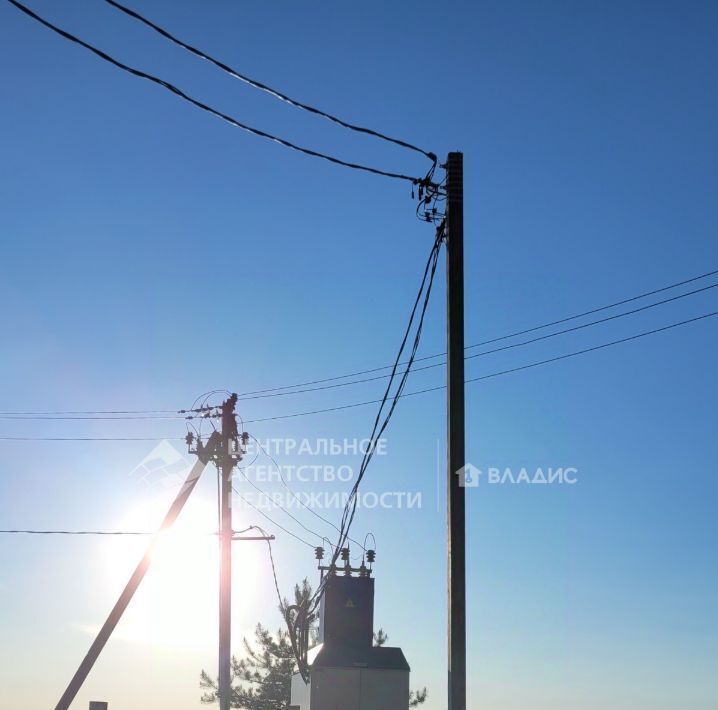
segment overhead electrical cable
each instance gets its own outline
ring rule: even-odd
[[[101,414],[105,415],[118,414],[182,414],[184,410],[176,409],[126,409],[122,410],[102,409],[87,409],[78,411],[67,410],[43,412],[0,412],[0,415],[33,416],[44,416],[67,415],[67,416],[84,414],[88,415],[93,414]]]
[[[314,545],[286,528],[280,524],[269,515],[263,511],[246,498],[234,485],[233,490],[236,495],[248,505],[268,520],[277,527],[289,535],[310,548],[315,549]]]
[[[276,566],[273,554],[271,537],[261,526],[253,525],[250,527],[260,532],[266,539],[273,577],[274,585],[277,595],[280,609],[284,607],[284,601],[280,591],[277,573]]]
[[[27,529],[6,529],[0,530],[0,534],[44,535],[86,536],[150,536],[158,534],[154,532],[134,531],[118,531],[78,530],[49,530]]]
[[[44,441],[49,442],[53,441],[72,442],[98,441],[109,442],[142,442],[147,441],[154,442],[163,440],[174,441],[185,441],[185,437],[177,437],[171,436],[163,437],[159,436],[149,437],[101,437],[97,436],[81,437],[49,437],[27,436],[0,436],[0,441]]]
[[[479,342],[466,346],[464,350],[469,350],[527,334],[591,315],[623,305],[714,276],[718,274],[718,269],[703,274],[608,304],[604,305],[576,314]],[[306,381],[293,384],[250,391],[243,393],[243,398],[252,395],[268,393],[320,384],[379,372],[384,370],[391,369],[392,365],[386,365],[325,378]],[[430,355],[418,357],[413,361],[416,363],[445,356],[447,352],[443,352]],[[401,362],[402,367],[407,362]]]
[[[498,377],[560,361],[639,339],[686,325],[695,323],[718,315],[718,310],[685,320],[623,338],[600,344],[595,346],[515,367],[464,380],[466,384]],[[347,410],[382,403],[383,399],[375,399],[366,401],[324,408],[246,420],[246,424],[259,423],[283,420]],[[0,441],[158,441],[163,439],[178,441],[184,441],[184,437],[28,437],[0,436]],[[446,389],[444,384],[439,386],[401,393],[400,398],[409,397]]]
[[[392,137],[372,129],[350,123],[317,108],[292,98],[276,89],[243,74],[221,61],[178,38],[165,29],[139,13],[113,0],[105,0],[108,4],[150,28],[165,38],[196,56],[209,62],[232,77],[241,81],[252,87],[267,93],[278,99],[295,107],[319,116],[350,130],[369,135],[419,153],[436,163],[438,158],[434,153],[423,149],[406,141]]]
[[[122,531],[76,530],[59,530],[37,529],[1,529],[0,534],[42,535],[86,536],[155,536],[163,533],[156,531],[152,532],[148,531]],[[250,531],[252,527],[236,532],[239,534]],[[207,536],[216,536],[218,533],[207,533]],[[183,533],[183,537],[188,534]]]
[[[345,167],[381,176],[407,181],[415,185],[426,183],[426,178],[420,178],[347,161],[328,154],[298,145],[285,139],[249,125],[199,100],[192,97],[172,83],[130,66],[114,58],[105,52],[48,21],[17,0],[6,0],[30,17],[67,40],[83,47],[105,61],[132,75],[149,81],[164,88],[198,108],[215,116],[240,129],[256,136],[270,140],[286,148]]]
[[[519,366],[464,380],[466,384],[498,377],[578,356],[666,331],[685,325],[690,324],[718,315],[717,311],[692,318],[623,338],[580,350]],[[249,420],[245,423],[257,423],[281,420],[346,410],[381,403],[381,398],[362,402],[288,414]],[[402,398],[443,390],[447,387],[442,385],[409,392],[401,393]]]
[[[675,283],[577,314],[466,346],[466,350],[502,341],[564,323],[635,301],[713,276],[718,275],[718,269]],[[60,418],[64,416],[71,417],[75,415],[128,415],[161,414],[176,415],[203,414],[195,418],[204,418],[211,407],[198,407],[193,409],[159,410],[78,410],[34,411],[0,411],[0,418],[17,418],[45,417]],[[250,399],[252,395],[276,392],[326,383],[383,371],[393,367],[388,365],[321,379],[317,379],[283,386],[244,392],[241,398]],[[713,285],[677,296],[646,307],[646,309],[701,292],[717,286]],[[438,354],[414,358],[416,363],[445,356],[445,352]],[[483,354],[467,355],[466,360]],[[609,318],[593,322],[596,324],[604,322]],[[414,372],[429,368],[413,368]],[[642,309],[637,309],[626,314],[637,312]],[[399,366],[404,366],[407,362],[402,362]],[[614,318],[622,317],[621,313]],[[556,334],[562,334],[568,330]]]
[[[713,289],[718,287],[717,283],[634,309],[544,335],[519,342],[506,345],[482,352],[465,356],[465,361],[528,345],[555,337],[584,329],[632,315],[694,295]],[[270,398],[315,392],[333,389],[380,380],[389,377],[388,373],[361,379],[295,390],[257,395],[246,395],[238,397],[241,401]],[[445,366],[446,361],[414,368],[413,373]]]
[[[321,541],[325,537],[322,534],[308,527],[303,523],[286,508],[283,506],[276,506],[282,512],[293,520],[307,532],[317,537]],[[251,480],[244,471],[240,470],[240,474],[244,479],[246,481],[261,494],[274,503],[274,500],[260,487]],[[242,498],[246,501],[246,498]]]
[[[445,224],[441,223],[436,230],[436,236],[427,260],[421,282],[395,360],[391,376],[379,405],[358,472],[342,514],[338,539],[331,556],[330,568],[335,566],[344,546],[349,538],[349,533],[355,517],[358,503],[358,491],[375,452],[377,443],[383,434],[391,420],[408,378],[409,373],[420,343],[441,247],[445,237]],[[287,609],[285,616],[291,642],[301,675],[306,681],[308,677],[308,668],[306,658],[306,650],[299,639],[307,639],[306,626],[315,614],[326,587],[328,576],[324,576],[315,592],[300,608],[294,607]],[[399,364],[409,341],[412,331],[414,332],[407,368],[403,373],[398,373]],[[394,388],[394,377],[399,377],[398,384]]]
[[[141,420],[184,420],[198,418],[202,417],[188,416],[154,415],[122,415],[118,416],[106,415],[77,415],[55,414],[16,413],[4,412],[0,414],[0,419],[7,420],[38,420],[83,421],[87,420],[96,421],[118,421]]]
[[[357,510],[359,488],[374,454],[377,443],[391,420],[405,385],[420,343],[441,247],[445,237],[445,222],[437,227],[435,240],[428,257],[421,282],[395,360],[391,375],[378,408],[354,485],[352,487],[342,515],[338,540],[332,551],[329,568],[334,568],[346,542]],[[300,674],[306,683],[309,677],[306,642],[308,635],[308,627],[316,612],[324,593],[330,575],[326,575],[322,580],[311,597],[301,604],[286,608],[285,617],[290,640]],[[414,336],[406,370],[400,376],[396,388],[394,382],[400,362],[413,330]],[[413,326],[419,312],[418,323]]]
[[[272,463],[276,469],[280,477],[281,482],[284,487],[299,504],[320,520],[334,528],[337,532],[341,532],[338,526],[330,520],[315,511],[312,507],[307,505],[301,498],[289,485],[285,477],[281,467],[274,457],[270,455],[266,449],[257,438],[250,434],[250,437],[255,443],[259,449]],[[350,538],[352,542],[359,546],[364,551],[366,546],[356,540]],[[245,471],[244,476],[249,480]],[[321,539],[325,539],[323,535]],[[315,534],[314,531],[309,531]]]

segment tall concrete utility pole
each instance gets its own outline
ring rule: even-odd
[[[447,500],[448,534],[448,710],[466,710],[466,607],[465,490],[461,473],[465,465],[464,331],[463,181],[463,153],[451,152],[447,160],[447,354]]]
[[[219,662],[218,685],[220,710],[230,710],[231,688],[231,591],[233,526],[232,515],[232,473],[241,451],[235,414],[237,395],[234,394],[223,403],[221,413],[222,429],[221,434],[222,442],[217,464],[220,476],[220,528],[219,533],[220,555],[219,614]]]

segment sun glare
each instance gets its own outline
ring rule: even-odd
[[[218,568],[217,510],[209,501],[198,499],[189,502],[171,530],[163,534],[153,553],[151,567],[113,636],[125,641],[200,652],[214,648],[217,642]],[[149,543],[151,538],[133,538],[121,537],[112,540],[104,560],[108,592],[114,600],[118,597]],[[123,529],[150,530],[158,527],[172,499],[164,496],[133,507],[121,522]],[[236,543],[234,551],[233,587],[241,584],[243,606],[254,597],[254,585],[248,583],[247,570],[256,566],[254,545]]]

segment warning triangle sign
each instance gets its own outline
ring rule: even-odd
[[[346,607],[349,608],[355,608],[355,605],[351,599],[348,599],[346,603]]]

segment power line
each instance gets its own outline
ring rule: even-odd
[[[203,406],[190,409],[160,410],[65,410],[43,411],[0,411],[0,418],[35,418],[58,419],[102,419],[111,420],[116,419],[120,420],[145,419],[210,419],[220,416],[215,413],[216,407]]]
[[[273,463],[280,477],[281,482],[284,487],[300,505],[310,512],[318,519],[334,528],[338,532],[342,531],[332,521],[318,513],[311,507],[305,504],[301,497],[294,492],[287,482],[281,467],[274,457],[269,454],[269,453],[257,438],[252,435],[249,436],[255,443],[263,454]],[[242,474],[248,482],[265,495],[269,495],[250,480],[243,470]],[[364,550],[364,545],[356,540],[350,538],[350,540],[356,544]],[[318,533],[309,529],[302,525],[304,529],[319,537]],[[257,456],[252,463],[257,460]],[[324,540],[324,536],[320,536]]]
[[[54,414],[17,413],[11,412],[1,412],[0,419],[5,420],[58,420],[81,421],[85,420],[102,421],[152,420],[185,420],[199,418],[203,417],[189,416],[151,415],[123,415],[119,416],[95,415],[76,415]]]
[[[555,337],[584,329],[632,315],[716,288],[718,288],[718,283],[708,286],[628,311],[548,334],[520,342],[514,343],[464,357],[464,361],[528,345]],[[380,380],[390,376],[385,374],[376,376],[304,389],[240,397],[243,401],[269,398],[322,391]],[[441,362],[414,368],[413,373],[445,366],[446,362]]]
[[[163,440],[174,441],[185,441],[185,437],[176,437],[172,436],[164,437],[157,436],[153,437],[40,437],[18,436],[0,436],[0,441],[39,441],[78,442],[91,441],[124,442],[157,441]]]
[[[286,533],[305,545],[313,549],[315,548],[315,546],[298,535],[289,530],[280,524],[270,516],[246,498],[237,488],[233,486],[233,490],[237,496],[257,512]]]
[[[554,357],[468,379],[466,384],[497,377],[533,368],[635,340],[682,326],[700,321],[718,315],[718,311],[706,314],[634,335]],[[0,441],[157,441],[163,439],[177,441],[184,441],[184,437],[13,437],[1,436]],[[375,399],[361,402],[287,414],[246,420],[245,424],[259,423],[289,419],[334,412],[382,403],[382,399]],[[445,385],[438,386],[409,392],[402,392],[400,398],[418,395],[445,389]]]
[[[0,534],[51,535],[76,536],[155,536],[159,534],[159,531],[109,531],[87,530],[69,530],[13,529],[2,529]],[[256,528],[256,526],[251,526],[240,531],[236,531],[236,534],[242,534]],[[216,536],[218,533],[207,533],[207,536]]]
[[[543,365],[552,363],[607,348],[612,346],[629,342],[651,335],[667,331],[677,327],[697,322],[718,315],[718,311],[714,311],[706,314],[641,333],[594,346],[570,353],[550,358],[522,366],[515,367],[501,371],[468,379],[465,381],[467,384],[521,371]]]
[[[317,108],[294,99],[279,91],[239,72],[228,65],[178,38],[163,28],[137,12],[113,0],[105,0],[108,4],[150,28],[165,38],[196,56],[209,62],[231,76],[288,104],[324,118],[347,129],[372,136],[422,154],[435,164],[437,160],[436,154],[400,139],[394,138],[377,131],[350,123]]]
[[[303,524],[299,519],[283,506],[278,506],[281,511],[293,520],[307,532],[315,536],[320,540],[323,540],[324,536]],[[244,471],[239,472],[245,480],[256,490],[269,499],[268,493],[258,486],[248,477]],[[246,498],[242,498],[246,501]]]
[[[469,350],[534,332],[575,320],[623,305],[714,276],[718,274],[718,269],[709,272],[608,304],[597,307],[583,312],[493,338],[469,345],[464,349]],[[331,377],[301,382],[289,385],[268,388],[245,392],[242,396],[248,399],[250,395],[255,395],[321,384],[378,372],[389,369],[393,366],[387,365],[352,372]],[[413,361],[416,363],[446,356],[446,352],[436,353],[436,354],[418,357]],[[407,362],[401,362],[402,367]]]
[[[118,409],[114,410],[110,409],[90,409],[88,410],[72,411],[28,412],[0,412],[3,415],[10,415],[23,416],[27,415],[38,416],[65,415],[70,416],[76,414],[148,414],[180,414],[191,410],[169,409]]]
[[[525,370],[588,353],[641,338],[706,319],[718,315],[718,311],[716,311],[638,334],[605,343],[589,348],[516,367],[465,380],[466,384],[497,377]],[[382,400],[374,400],[367,401],[314,410],[261,418],[246,421],[246,423],[257,423],[295,418],[339,411],[381,403]],[[447,387],[442,385],[400,394],[402,398],[443,390]]]
[[[103,60],[132,75],[149,81],[164,88],[198,108],[215,116],[240,129],[256,136],[270,140],[286,148],[345,167],[381,176],[407,181],[415,185],[424,184],[428,179],[383,170],[362,164],[346,161],[331,155],[298,145],[285,139],[248,125],[231,116],[192,97],[173,84],[141,70],[132,67],[114,58],[105,52],[48,21],[17,0],[6,0],[36,21],[67,40],[83,47]]]
[[[338,539],[331,556],[330,568],[334,567],[343,548],[349,538],[349,534],[356,512],[358,500],[358,490],[374,454],[376,443],[387,427],[391,420],[405,385],[420,343],[438,261],[441,245],[445,237],[445,225],[443,221],[437,228],[435,240],[427,260],[421,282],[395,360],[391,375],[383,396],[379,403],[368,445],[364,452],[355,483],[352,487],[342,515]],[[323,596],[329,575],[323,577],[315,593],[300,605],[294,605],[285,609],[285,619],[292,648],[302,677],[307,683],[308,671],[305,643],[301,640],[306,638],[307,624],[315,612]],[[392,391],[399,364],[413,330],[414,332],[407,368],[400,376],[398,386]],[[416,328],[414,323],[419,313]]]
[[[284,605],[280,590],[272,547],[272,541],[268,538],[272,537],[260,526],[254,525],[250,527],[259,531],[261,535],[265,538],[268,548],[269,557],[272,570],[274,584],[278,599],[280,610]]]
[[[718,275],[718,270],[715,270],[586,311],[542,324],[472,344],[466,347],[467,350],[524,335],[623,305],[713,276]],[[190,409],[136,410],[78,410],[34,411],[0,411],[0,418],[26,418],[37,417],[60,418],[64,417],[73,418],[83,415],[130,415],[166,414],[171,415],[204,414],[193,418],[206,418],[208,407],[197,407]],[[393,366],[387,365],[321,379],[317,379],[288,385],[245,392],[241,399],[260,399],[251,396],[311,386],[383,371]],[[645,307],[576,327],[576,330],[634,313],[713,288],[718,285],[711,285]],[[446,353],[437,354],[414,358],[414,363],[442,357]],[[497,349],[469,356],[465,359],[469,359],[501,351]],[[542,337],[548,338],[569,332],[574,329],[569,329]],[[414,368],[414,372],[442,365],[442,363],[428,367]],[[367,382],[382,378],[370,378],[356,382]],[[535,342],[542,338],[538,338],[519,345]],[[171,418],[188,418],[184,416]],[[408,364],[402,361],[401,366]],[[504,349],[518,346],[512,345]]]
[[[342,549],[346,543],[356,514],[359,488],[373,458],[377,443],[390,423],[405,386],[420,344],[426,315],[431,295],[441,247],[446,235],[444,221],[437,227],[435,240],[427,260],[420,285],[395,360],[391,375],[375,417],[368,445],[365,449],[355,482],[351,489],[348,500],[344,507],[338,540],[332,554],[330,567],[334,566]],[[325,577],[307,605],[303,619],[314,613],[324,592],[327,577]],[[404,351],[409,341],[413,329],[414,333],[406,370],[401,373],[397,372]],[[296,641],[297,625],[288,624],[293,645]],[[398,384],[392,394],[394,378],[400,375]],[[306,668],[302,668],[303,662],[298,658],[301,674],[305,675]],[[414,320],[418,322],[414,328]]]
[[[0,530],[0,534],[46,535],[83,536],[149,536],[156,535],[156,532],[133,531],[109,531],[87,530],[49,530],[27,529],[6,529]]]

